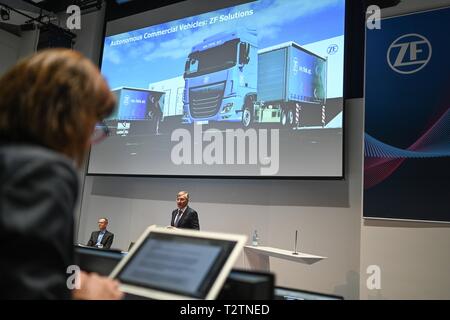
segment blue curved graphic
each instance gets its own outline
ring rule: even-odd
[[[416,158],[425,158],[450,157],[450,108],[444,114],[435,124],[412,145],[408,149],[403,149],[392,146],[378,140],[366,133],[365,134],[364,156],[368,158],[388,158],[393,159]]]

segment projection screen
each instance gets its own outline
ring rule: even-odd
[[[338,178],[343,177],[343,104],[345,37],[345,0],[320,0],[200,1],[188,1],[107,22],[101,59],[101,71],[118,99],[116,110],[104,122],[109,128],[109,137],[91,148],[87,174],[147,175],[158,176]]]

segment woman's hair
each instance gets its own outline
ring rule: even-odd
[[[94,65],[80,53],[69,49],[48,49],[39,52],[20,61],[0,79],[0,141],[6,142],[39,144],[64,154],[81,164],[88,149],[91,135],[96,123],[111,113],[116,103],[115,95],[111,92],[106,82]]]

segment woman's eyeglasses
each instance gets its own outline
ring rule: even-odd
[[[109,135],[109,129],[105,122],[104,123],[103,121],[96,124],[94,131],[91,137],[91,143],[94,144],[101,142],[104,139]]]

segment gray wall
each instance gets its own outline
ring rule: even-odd
[[[86,243],[92,230],[96,230],[96,221],[100,216],[110,217],[110,230],[116,234],[114,246],[125,250],[149,224],[167,225],[170,221],[170,212],[175,206],[175,195],[178,190],[185,189],[191,192],[192,200],[191,205],[199,212],[201,229],[249,234],[256,228],[259,232],[262,244],[289,250],[293,248],[294,229],[300,229],[300,251],[326,256],[326,260],[310,266],[275,259],[271,260],[272,271],[276,274],[278,285],[288,286],[325,292],[341,294],[350,299],[361,299],[450,298],[450,249],[450,231],[449,226],[398,222],[366,222],[361,219],[363,104],[361,100],[352,100],[346,104],[346,181],[295,181],[176,179],[89,176],[85,178],[81,209],[78,218],[78,242]],[[79,49],[95,59],[97,52],[93,49],[100,30],[98,19],[82,19],[82,29],[79,35],[79,41],[87,40]],[[382,273],[382,290],[370,291],[366,288],[366,267],[373,264],[380,265]],[[246,266],[242,255],[236,266]],[[400,8],[405,12],[409,8]]]
[[[18,59],[18,54],[20,46],[20,37],[7,32],[3,30],[0,30],[0,76],[6,72]]]
[[[0,76],[2,75],[11,67],[22,57],[34,52],[36,48],[39,31],[30,31],[24,32],[19,36],[8,32],[4,30],[0,29]]]
[[[95,63],[97,64],[99,60],[100,52],[100,45],[103,41],[102,29],[104,24],[105,6],[103,4],[102,10],[82,15],[81,20],[81,30],[72,30],[77,36],[75,44],[74,49],[82,52],[88,57]],[[68,18],[67,14],[62,16]]]

